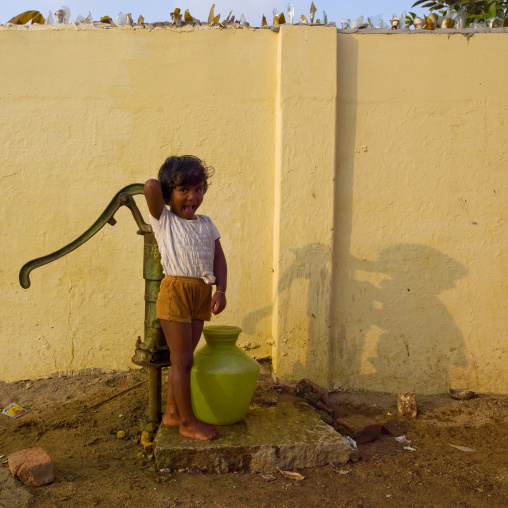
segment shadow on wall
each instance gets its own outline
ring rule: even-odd
[[[334,211],[334,247],[332,269],[332,288],[331,333],[329,347],[330,385],[395,392],[400,385],[411,384],[426,391],[443,392],[450,380],[455,367],[465,375],[467,364],[464,340],[452,317],[438,296],[442,292],[453,288],[458,280],[466,276],[466,268],[442,252],[421,244],[395,244],[382,250],[375,261],[362,260],[352,256],[351,240],[355,227],[353,220],[353,191],[356,172],[360,163],[357,153],[367,134],[363,130],[359,139],[357,129],[358,107],[358,72],[359,50],[356,35],[339,34],[337,48],[337,127],[336,150],[337,156]],[[387,116],[385,128],[397,136],[398,118]],[[403,68],[390,72],[405,72]],[[372,247],[367,238],[365,245]]]
[[[375,261],[362,260],[350,255],[349,262],[340,269],[349,272],[351,278],[341,287],[340,279],[332,278],[330,267],[330,247],[317,242],[298,249],[290,249],[293,261],[279,280],[274,300],[298,298],[300,307],[305,315],[306,329],[295,329],[294,324],[288,321],[289,314],[283,312],[280,317],[283,336],[282,352],[300,347],[306,348],[299,354],[291,354],[294,364],[285,368],[285,372],[291,372],[291,381],[303,378],[339,380],[348,387],[394,392],[399,386],[414,385],[418,390],[443,392],[450,383],[450,369],[455,368],[465,369],[468,365],[463,337],[450,314],[438,296],[442,292],[456,287],[456,282],[467,275],[467,269],[452,258],[431,247],[415,244],[398,244],[382,250]],[[332,283],[339,307],[331,311],[343,317],[341,322],[334,320],[336,329],[330,330],[330,344],[323,340],[323,318],[329,323],[329,301],[326,297]],[[254,333],[258,322],[273,310],[271,305],[247,313],[242,322],[242,328],[248,333]]]
[[[397,244],[381,251],[376,261],[361,260],[351,256],[350,263],[350,273],[353,277],[346,286],[350,301],[340,299],[349,309],[341,309],[341,314],[348,317],[345,324],[346,334],[337,346],[343,368],[349,369],[346,377],[354,386],[375,390],[395,390],[400,386],[409,384],[426,391],[443,392],[450,383],[450,368],[467,368],[464,339],[450,314],[438,296],[442,292],[456,287],[456,282],[467,275],[467,269],[455,260],[431,247],[415,244]]]
[[[459,280],[468,274],[465,267],[437,249],[420,244],[395,244],[382,250],[375,260],[363,260],[352,256],[350,242],[353,235],[353,191],[356,166],[358,97],[358,47],[355,36],[340,34],[337,50],[337,118],[335,198],[329,209],[334,215],[334,231],[333,250],[327,245],[315,243],[296,249],[287,249],[284,254],[288,257],[287,268],[278,281],[274,302],[280,299],[279,331],[278,362],[293,380],[308,377],[332,387],[342,386],[395,392],[399,386],[410,384],[420,391],[443,392],[454,377],[454,368],[465,374],[468,367],[464,338],[439,296],[444,291],[453,289]],[[241,326],[247,333],[254,334],[258,322],[274,311],[272,305],[249,312],[244,318]],[[299,321],[305,325],[298,328],[290,321],[290,315],[295,316],[295,309],[300,312]],[[386,118],[387,128],[395,129],[393,119]],[[284,311],[290,307],[292,315]],[[285,350],[291,353],[284,357]]]

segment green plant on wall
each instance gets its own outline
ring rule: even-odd
[[[484,21],[490,18],[498,17],[502,19],[506,18],[508,14],[508,1],[490,0],[451,0],[447,1],[425,0],[417,0],[412,7],[419,6],[423,8],[429,8],[430,11],[439,11],[445,14],[448,9],[454,10],[458,12],[463,11],[466,15],[467,22],[468,24],[474,21]]]
[[[405,24],[408,26],[413,26],[414,24],[414,20],[417,16],[416,13],[410,12],[406,15]]]

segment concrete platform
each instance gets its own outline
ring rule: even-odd
[[[275,406],[269,407],[252,405],[245,421],[229,426],[216,426],[221,434],[219,439],[212,441],[199,441],[181,436],[177,427],[160,427],[155,440],[155,457],[158,468],[190,468],[208,472],[221,473],[240,471],[272,472],[279,468],[284,470],[323,466],[331,462],[336,464],[345,463],[350,459],[351,451],[348,442],[330,426],[323,422],[314,409],[304,402],[297,400],[281,400]]]

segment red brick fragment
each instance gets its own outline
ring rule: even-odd
[[[375,420],[370,419],[360,415],[357,415],[348,417],[337,419],[337,429],[341,434],[349,436],[353,438],[357,444],[364,444],[379,439],[381,432],[381,424]]]
[[[315,406],[318,410],[326,412],[329,415],[333,418],[334,416],[334,408],[330,402],[326,399],[317,402]]]
[[[297,383],[296,387],[296,391],[297,395],[304,398],[314,406],[318,401],[326,399],[326,392],[320,387],[316,384],[309,380],[304,378]]]
[[[8,456],[8,463],[11,473],[25,484],[29,486],[41,486],[54,482],[54,467],[50,457],[43,448],[33,448],[18,451],[13,453]]]

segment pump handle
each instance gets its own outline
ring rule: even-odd
[[[145,223],[137,206],[132,196],[144,193],[144,185],[139,183],[128,185],[120,190],[114,197],[104,211],[91,227],[75,240],[64,247],[48,255],[27,262],[21,269],[19,275],[20,284],[24,289],[28,289],[30,285],[29,275],[32,270],[56,260],[68,254],[83,244],[93,236],[108,223],[113,226],[116,222],[113,216],[121,206],[126,206],[130,209],[139,228],[139,233],[142,234],[151,232],[151,227]]]

